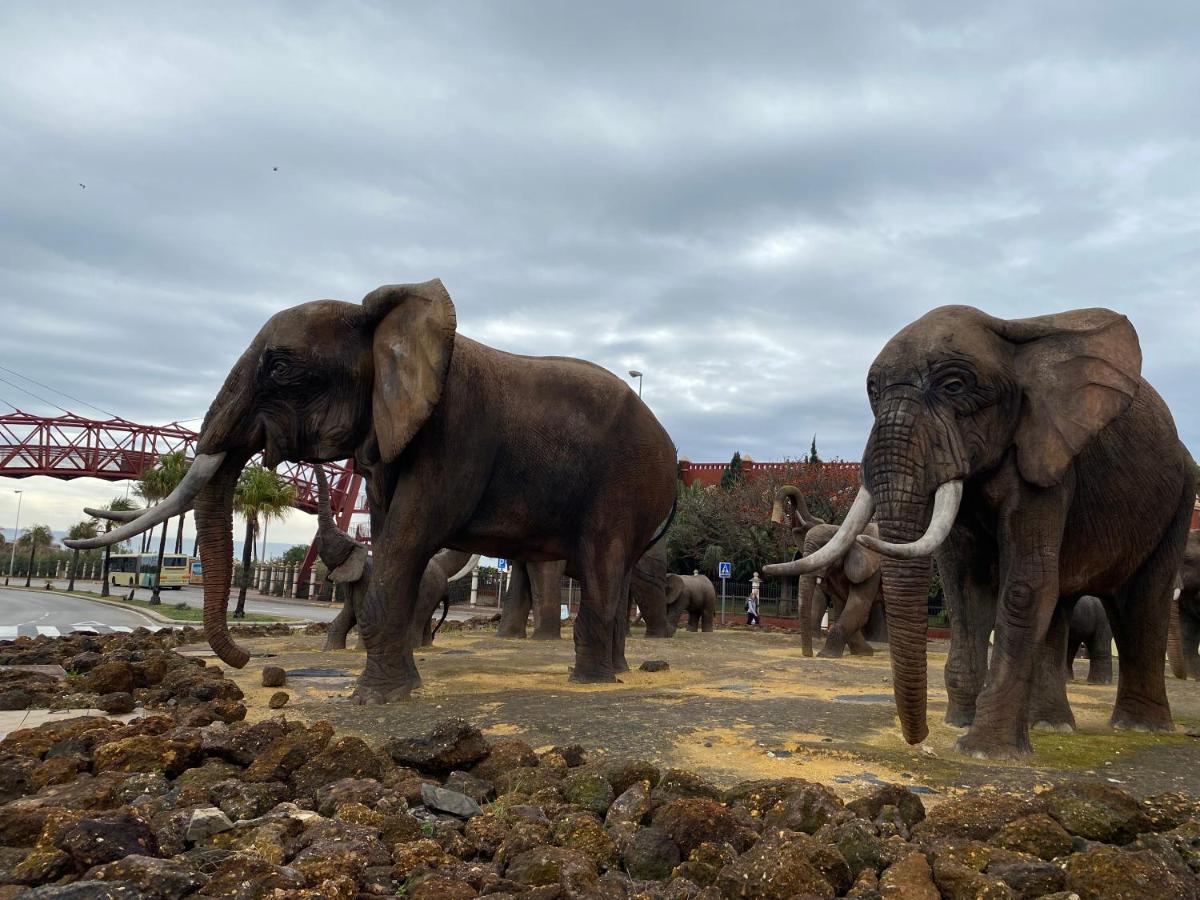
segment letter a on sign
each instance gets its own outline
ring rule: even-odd
[[[727,579],[731,577],[731,562],[719,562],[719,577],[723,579]]]

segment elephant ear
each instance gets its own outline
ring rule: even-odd
[[[396,459],[430,416],[441,397],[453,352],[456,321],[454,306],[440,279],[419,284],[383,286],[369,293],[363,300],[364,312],[375,327],[372,347],[374,367],[372,412],[381,460],[386,463]]]
[[[666,595],[668,606],[672,603],[679,597],[682,592],[684,585],[682,577],[674,573],[669,573],[666,577]]]
[[[353,583],[362,579],[368,557],[368,551],[361,545],[356,545],[347,559],[341,564],[328,572],[327,580],[337,583]]]
[[[1015,438],[1018,466],[1024,479],[1045,488],[1059,482],[1075,456],[1105,427],[1130,406],[1139,387],[1142,357],[1137,333],[1126,317],[1108,309],[1092,308],[1021,320],[998,321],[998,334],[1015,344],[1014,367],[1024,396]]]

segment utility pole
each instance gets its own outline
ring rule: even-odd
[[[14,493],[18,495],[18,507],[16,517],[16,522],[14,526],[12,551],[10,555],[10,564],[8,573],[5,579],[5,584],[7,587],[15,565],[15,553],[19,529],[19,521],[21,506],[23,499],[23,491],[14,489]]]

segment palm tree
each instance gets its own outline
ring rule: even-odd
[[[109,572],[112,547],[107,544],[104,549],[101,595],[105,597],[110,596]],[[107,509],[115,511],[129,511],[137,508],[131,501],[122,497],[116,497],[107,505]],[[105,532],[110,531],[114,526],[113,521],[105,521]]]
[[[50,546],[53,542],[53,535],[49,526],[42,524],[29,527],[21,537],[19,543],[30,548],[30,557],[29,566],[26,577],[25,588],[30,586],[38,548]]]
[[[242,577],[237,604],[233,615],[236,619],[244,617],[246,594],[249,582],[249,572],[256,531],[260,523],[283,519],[294,502],[296,496],[294,487],[284,482],[275,472],[258,465],[250,465],[243,470],[236,485],[233,501],[234,510],[246,518],[246,532],[243,546]]]
[[[73,525],[68,532],[68,537],[75,540],[92,538],[97,535],[99,523],[95,518],[88,518]],[[78,567],[79,549],[73,549],[72,554],[69,576],[68,592],[74,592]]]
[[[153,468],[144,473],[139,480],[139,492],[149,500],[148,494],[155,494],[155,502],[159,502],[169,496],[183,479],[190,465],[181,451],[162,455]],[[150,604],[157,605],[161,604],[160,593],[160,585],[168,522],[164,521],[161,531]],[[182,519],[181,515],[179,539],[181,541]]]

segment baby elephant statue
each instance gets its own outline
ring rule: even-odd
[[[878,554],[858,544],[851,544],[823,568],[800,576],[801,609],[800,614],[802,652],[805,657],[813,656],[813,635],[819,634],[821,620],[831,602],[830,625],[825,645],[817,655],[826,658],[840,658],[847,647],[853,655],[873,655],[874,651],[863,634],[863,629],[881,595],[881,560]],[[789,525],[801,549],[799,558],[809,557],[824,547],[837,535],[839,528],[810,513],[799,487],[784,484],[776,492],[771,521]],[[868,525],[863,532],[875,537],[878,533],[874,525]],[[785,509],[788,500],[792,503],[790,511]]]
[[[1191,530],[1188,536],[1184,557],[1176,586],[1176,595],[1171,606],[1168,651],[1172,674],[1177,678],[1186,679],[1189,675],[1200,682],[1200,602],[1200,530]]]
[[[345,650],[348,633],[357,624],[361,607],[371,575],[372,561],[368,548],[337,527],[332,514],[327,481],[322,467],[315,468],[318,487],[318,555],[328,570],[327,579],[346,586],[347,599],[341,611],[331,624],[324,650]],[[480,557],[459,551],[442,550],[430,560],[422,577],[413,629],[413,646],[427,646],[432,644],[434,634],[449,612],[449,583],[470,572]],[[440,603],[443,607],[442,618],[437,627],[432,625],[432,615]]]
[[[687,630],[691,632],[701,631],[708,633],[713,631],[716,608],[716,592],[711,580],[702,575],[681,576],[673,573],[667,575],[667,609],[666,626],[669,634],[673,635],[678,626],[679,618],[686,610],[688,617]]]
[[[1103,603],[1099,598],[1089,595],[1079,599],[1072,613],[1069,626],[1067,651],[1065,659],[1066,678],[1074,680],[1074,661],[1081,646],[1086,648],[1089,661],[1089,668],[1087,680],[1088,684],[1108,684],[1112,682],[1112,645],[1113,635]]]

